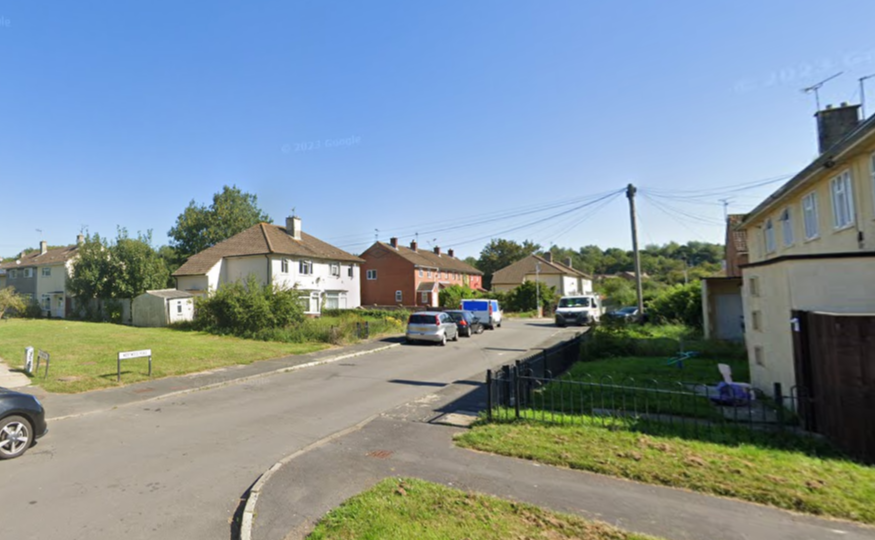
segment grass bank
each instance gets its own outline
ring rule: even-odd
[[[281,343],[247,340],[233,337],[217,336],[201,332],[181,332],[166,328],[137,328],[107,323],[96,323],[61,320],[29,319],[13,319],[0,322],[0,355],[11,368],[23,368],[24,348],[28,346],[47,351],[51,356],[51,365],[48,378],[34,377],[33,382],[51,392],[74,393],[116,386],[116,360],[118,352],[145,349],[151,349],[153,353],[153,378],[181,375],[237,364],[248,364],[256,361],[317,351],[329,347],[323,343]],[[138,359],[122,362],[122,385],[148,380],[146,359]]]
[[[710,494],[731,497],[800,512],[875,524],[875,469],[847,460],[812,442],[807,450],[796,450],[761,444],[720,444],[688,437],[646,435],[634,430],[634,421],[616,420],[604,428],[594,419],[571,419],[576,425],[560,425],[526,421],[478,425],[455,440],[463,447],[565,467],[625,478],[646,483],[689,489]]]
[[[362,539],[399,540],[420,539],[427,540],[450,539],[505,540],[538,538],[594,540],[645,540],[652,537],[626,532],[608,525],[572,516],[554,513],[533,506],[466,492],[415,479],[388,478],[370,490],[350,499],[322,519],[308,538],[312,540],[345,540]]]

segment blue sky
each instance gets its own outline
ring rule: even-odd
[[[500,236],[575,247],[589,244],[630,247],[626,199],[621,196],[572,210],[631,182],[639,187],[642,243],[696,240],[723,241],[721,198],[731,195],[730,212],[747,211],[780,183],[724,194],[724,188],[795,173],[815,156],[814,97],[799,90],[842,70],[846,73],[823,87],[821,102],[859,101],[857,78],[875,72],[874,4],[863,1],[675,1],[443,0],[438,2],[295,0],[249,3],[236,1],[30,2],[0,0],[0,198],[5,219],[0,232],[0,254],[10,255],[45,238],[50,244],[70,244],[82,228],[113,237],[117,225],[134,232],[152,229],[156,246],[168,242],[166,234],[189,201],[206,202],[227,183],[256,194],[261,207],[279,224],[295,206],[307,232],[358,254],[373,240],[377,228],[382,239],[398,233],[406,243],[418,231],[421,244],[455,248],[459,255],[476,255],[491,235]],[[684,190],[703,190],[695,205],[678,201]]]

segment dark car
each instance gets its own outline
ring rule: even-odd
[[[627,320],[627,321],[635,319],[638,315],[638,309],[634,306],[626,307],[607,313],[607,316],[614,319],[623,320]]]
[[[0,387],[0,459],[10,459],[18,457],[33,445],[34,441],[47,433],[44,410],[37,398],[31,395],[13,391],[5,388]]]
[[[445,312],[456,322],[459,334],[470,338],[474,334],[481,334],[484,330],[484,326],[478,317],[474,316],[473,312],[461,310],[451,310]]]

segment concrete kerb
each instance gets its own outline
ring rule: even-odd
[[[306,368],[332,363],[348,359],[380,352],[400,346],[400,343],[393,343],[373,349],[340,355],[293,366],[288,366],[265,372],[202,386],[172,392],[135,401],[117,406],[45,419],[49,421],[56,421],[80,417],[113,409],[118,407],[151,402],[201,391],[225,387],[279,374],[291,372]]]
[[[304,454],[327,443],[361,429],[382,414],[378,413],[369,417],[355,425],[336,432],[297,451],[285,457],[273,465],[262,474],[249,490],[241,519],[239,540],[251,540],[253,523],[256,513],[257,500],[263,488],[274,474],[285,465]]]

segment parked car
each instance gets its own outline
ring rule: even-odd
[[[577,296],[567,296],[560,299],[555,312],[555,322],[557,326],[563,327],[569,324],[590,325],[599,321],[601,314],[600,298],[596,295],[579,295]]]
[[[406,333],[406,339],[408,343],[419,341],[425,341],[438,343],[443,346],[448,340],[457,341],[459,336],[457,326],[455,322],[447,313],[441,312],[418,312],[410,315]]]
[[[37,398],[31,395],[17,392],[0,387],[0,459],[11,459],[21,456],[33,445],[34,441],[47,433],[44,410]]]
[[[498,300],[486,299],[462,299],[460,306],[461,310],[472,312],[476,317],[478,317],[485,327],[489,329],[501,328],[502,314]]]
[[[469,311],[459,310],[451,310],[445,312],[455,321],[460,335],[470,337],[474,334],[482,334],[484,327],[479,318]]]
[[[637,307],[633,306],[629,306],[631,307],[626,307],[606,313],[605,316],[613,319],[629,321],[633,320],[637,317],[639,313]]]

